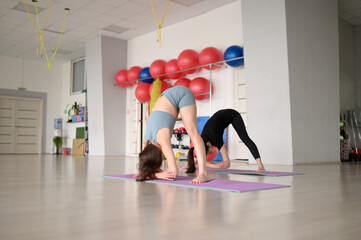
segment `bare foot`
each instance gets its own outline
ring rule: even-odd
[[[261,167],[259,167],[257,171],[254,172],[256,173],[260,173],[265,172],[265,169],[262,165]]]
[[[200,174],[195,178],[189,183],[195,184],[198,183],[203,183],[209,181],[209,179],[207,175],[203,174]]]

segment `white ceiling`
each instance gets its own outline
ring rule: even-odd
[[[66,20],[63,35],[60,44],[59,49],[53,62],[63,62],[85,56],[85,42],[97,35],[101,34],[127,40],[157,30],[157,25],[154,18],[150,0],[53,0],[46,26],[46,29],[53,31],[60,32],[65,14],[64,8],[70,8]],[[36,55],[37,35],[33,27],[27,12],[12,9],[19,4],[23,7],[24,0],[0,0],[0,55],[19,57],[27,59],[41,59]],[[166,17],[162,26],[164,27],[190,18],[212,10],[237,0],[171,0],[168,9]],[[53,52],[56,48],[60,34],[44,31],[44,43],[49,59],[53,54]],[[160,23],[167,5],[168,0],[153,0],[156,14]],[[45,21],[50,0],[38,0],[37,6],[45,9],[39,13],[39,21],[41,29]],[[130,29],[122,33],[116,33],[102,29],[114,24],[113,28],[123,28]],[[29,6],[35,4],[30,0],[26,0]],[[36,15],[32,14],[33,20],[36,26]]]
[[[58,52],[53,62],[63,62],[79,58],[85,56],[85,42],[97,35],[101,34],[121,39],[128,40],[156,30],[157,26],[153,14],[150,0],[53,0],[46,26],[50,31],[60,32],[65,14],[64,8],[70,8],[66,19],[63,36],[61,40]],[[36,45],[37,35],[34,29],[27,13],[12,9],[20,3],[21,8],[23,4],[23,0],[0,0],[0,55],[4,55],[29,59],[45,60],[36,55]],[[207,12],[238,0],[171,0],[165,20],[162,26],[165,27],[173,24]],[[361,25],[361,0],[339,0],[339,17],[354,25]],[[45,48],[49,58],[51,58],[59,40],[59,34],[47,31],[43,32]],[[38,0],[37,6],[44,9],[39,14],[39,22],[41,29],[45,21],[50,0]],[[153,0],[159,23],[162,18],[167,5],[167,0]],[[116,25],[109,28],[123,30],[127,30],[119,34],[103,29],[112,25]],[[34,5],[33,0],[26,0],[29,6]],[[32,14],[32,19],[36,25],[36,15]]]

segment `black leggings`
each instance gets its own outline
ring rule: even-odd
[[[240,114],[238,112],[234,118],[232,122],[232,125],[240,138],[243,141],[250,151],[255,159],[260,158],[260,155],[256,145],[255,144],[249,137],[246,130],[244,122]]]

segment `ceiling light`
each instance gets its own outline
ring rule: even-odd
[[[53,30],[46,28],[45,27],[44,31],[53,33],[57,34],[61,34],[61,32],[59,31]],[[63,34],[67,32],[68,31],[64,31]]]
[[[57,52],[57,54],[66,55],[70,54],[71,53],[73,52],[71,51],[62,49],[58,49]],[[51,53],[54,53],[55,51],[56,50],[52,50]]]
[[[170,0],[173,2],[186,6],[191,6],[202,1],[203,0]]]
[[[114,24],[110,25],[102,29],[104,30],[116,33],[121,33],[126,31],[130,29],[128,28],[126,28],[121,26],[113,25]]]
[[[23,1],[19,2],[13,9],[14,10],[21,11],[27,13],[27,9],[26,11],[25,5]],[[34,5],[28,4],[27,3],[28,7],[30,13],[35,15],[36,13],[36,9]],[[37,12],[39,13],[43,11],[44,9],[44,8],[37,6]]]

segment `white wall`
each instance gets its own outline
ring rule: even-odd
[[[156,40],[157,36],[156,31],[149,33],[137,38],[128,41],[128,61],[127,68],[137,65],[143,67],[150,66],[153,61],[157,59],[162,59],[166,61],[176,58],[184,49],[193,49],[200,53],[205,48],[211,46],[218,48],[223,53],[230,45],[243,45],[241,7],[240,0],[233,3],[219,8],[207,13],[167,27],[162,28],[161,33],[162,39],[160,48]],[[220,109],[233,107],[232,68],[224,68],[213,71],[212,82],[214,85],[214,93],[212,97],[212,113]],[[198,116],[209,116],[210,110],[208,99],[201,101],[197,101]],[[202,76],[209,79],[209,71],[203,70],[199,73],[185,76],[190,79],[194,79],[195,77]],[[134,91],[136,87],[130,87],[127,91]],[[130,139],[130,133],[127,131],[127,139]],[[127,148],[128,150],[131,142],[127,142]],[[126,123],[129,124],[129,118]]]
[[[339,83],[339,76],[338,5],[337,0],[318,0],[320,1],[306,0],[301,1],[293,0],[288,0],[286,4],[287,32],[291,105],[292,136],[293,148],[293,155],[294,163],[327,162],[339,162],[339,106],[340,102]]]
[[[340,113],[342,116],[347,113],[348,110],[357,109],[357,102],[356,93],[357,95],[356,86],[357,73],[356,62],[356,42],[355,27],[341,19],[339,19],[339,43],[340,65]]]
[[[357,57],[356,64],[357,74],[356,87],[357,91],[356,92],[357,104],[357,108],[360,109],[361,109],[361,25],[357,25],[355,29],[356,29],[356,51]]]
[[[286,12],[284,4],[285,0],[276,0],[272,1],[264,0],[257,1],[251,0],[242,0],[242,7],[244,42],[246,88],[247,92],[247,118],[249,134],[257,145],[262,159],[265,164],[282,164],[289,165],[293,164],[291,121],[288,64],[286,20]],[[253,158],[249,158],[250,162],[254,162]]]
[[[24,59],[5,56],[0,56],[0,70],[1,74],[0,83],[0,88],[16,90],[20,87],[26,88],[26,90],[31,91],[47,93],[47,106],[46,113],[47,111],[46,126],[46,137],[42,141],[46,141],[45,152],[51,152],[52,145],[52,141],[54,134],[54,118],[61,118],[61,99],[62,95],[60,90],[62,87],[62,77],[63,71],[62,64],[52,64],[52,70],[50,73],[47,67],[47,63],[43,61],[23,60]]]

